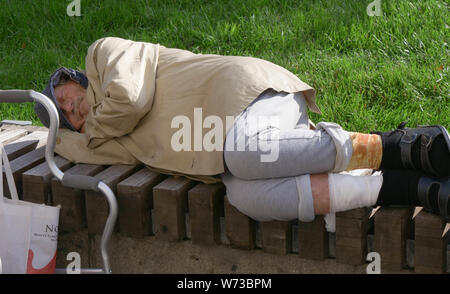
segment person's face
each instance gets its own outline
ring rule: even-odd
[[[72,125],[76,130],[82,130],[86,119],[88,114],[90,110],[90,106],[86,98],[86,89],[75,81],[69,81],[62,85],[56,86],[54,90],[56,100],[65,116]]]

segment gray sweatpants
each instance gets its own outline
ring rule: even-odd
[[[298,219],[302,221],[312,221],[314,217],[314,211],[309,174],[335,172],[339,172],[345,170],[351,158],[352,146],[349,134],[338,125],[333,123],[319,123],[314,129],[310,129],[310,123],[307,112],[307,104],[302,93],[292,94],[268,90],[255,99],[236,119],[232,128],[228,131],[225,142],[224,157],[227,170],[222,176],[229,202],[243,213],[258,221],[285,220]]]

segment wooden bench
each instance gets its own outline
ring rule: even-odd
[[[335,268],[337,272],[365,272],[367,254],[373,250],[381,255],[381,272],[448,273],[448,240],[441,236],[444,225],[439,217],[422,211],[412,220],[413,208],[395,207],[381,208],[371,219],[369,209],[357,209],[336,214],[336,233],[327,233],[323,216],[317,216],[312,223],[303,223],[296,220],[290,221],[256,222],[240,212],[228,202],[224,184],[207,185],[182,177],[168,176],[153,172],[144,166],[104,166],[85,164],[74,164],[56,155],[56,163],[61,170],[68,173],[98,177],[111,187],[117,198],[119,206],[119,216],[112,244],[113,271],[132,272],[144,268],[149,261],[149,252],[140,249],[155,243],[160,253],[150,252],[160,260],[152,260],[162,272],[170,271],[164,263],[167,256],[162,253],[178,249],[184,257],[172,262],[180,264],[174,271],[184,272],[182,265],[191,266],[201,272],[218,272],[222,265],[229,273],[245,271],[245,265],[228,264],[224,256],[232,260],[238,260],[238,256],[247,258],[254,268],[247,267],[248,272],[265,268],[269,273],[288,272],[308,272],[309,267],[315,269],[310,272],[323,272],[319,269],[323,264],[331,272]],[[61,205],[58,264],[67,264],[64,253],[74,251],[83,252],[82,262],[89,267],[101,260],[96,249],[108,213],[106,200],[99,194],[92,191],[82,191],[62,186],[60,182],[53,178],[45,162],[43,149],[46,142],[46,128],[20,127],[3,125],[0,132],[0,141],[4,143],[20,196],[24,200],[51,205]],[[274,262],[291,263],[289,270],[281,266],[264,265],[263,261],[252,260],[257,257]],[[125,252],[114,249],[114,242],[129,249]],[[209,258],[196,268],[193,264],[202,259],[203,253]],[[136,262],[125,260],[127,254],[133,257]]]

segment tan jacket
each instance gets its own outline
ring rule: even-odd
[[[197,54],[184,50],[169,48],[160,45],[108,37],[96,41],[89,47],[86,59],[86,71],[89,82],[87,98],[92,107],[86,122],[86,134],[80,134],[61,128],[55,151],[71,161],[96,164],[134,164],[141,162],[152,169],[163,173],[183,175],[207,183],[220,181],[219,174],[224,172],[223,152],[219,150],[209,151],[194,151],[194,131],[200,128],[194,129],[194,108],[201,108],[202,122],[208,116],[213,115],[218,116],[223,123],[222,142],[230,126],[225,124],[227,116],[237,117],[259,94],[269,88],[279,91],[292,92],[303,92],[312,111],[320,113],[315,103],[315,91],[289,71],[273,63],[252,57],[224,56],[208,54]],[[175,151],[171,146],[172,135],[181,129],[181,125],[171,126],[173,118],[182,115],[190,119],[192,132],[191,151]],[[201,128],[202,135],[198,131],[196,136],[203,138],[210,128]]]

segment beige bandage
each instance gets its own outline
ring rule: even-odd
[[[346,170],[362,169],[366,168],[371,169],[378,169],[381,163],[382,155],[382,145],[381,136],[374,134],[367,134],[350,132],[350,137],[352,141],[352,156]]]

